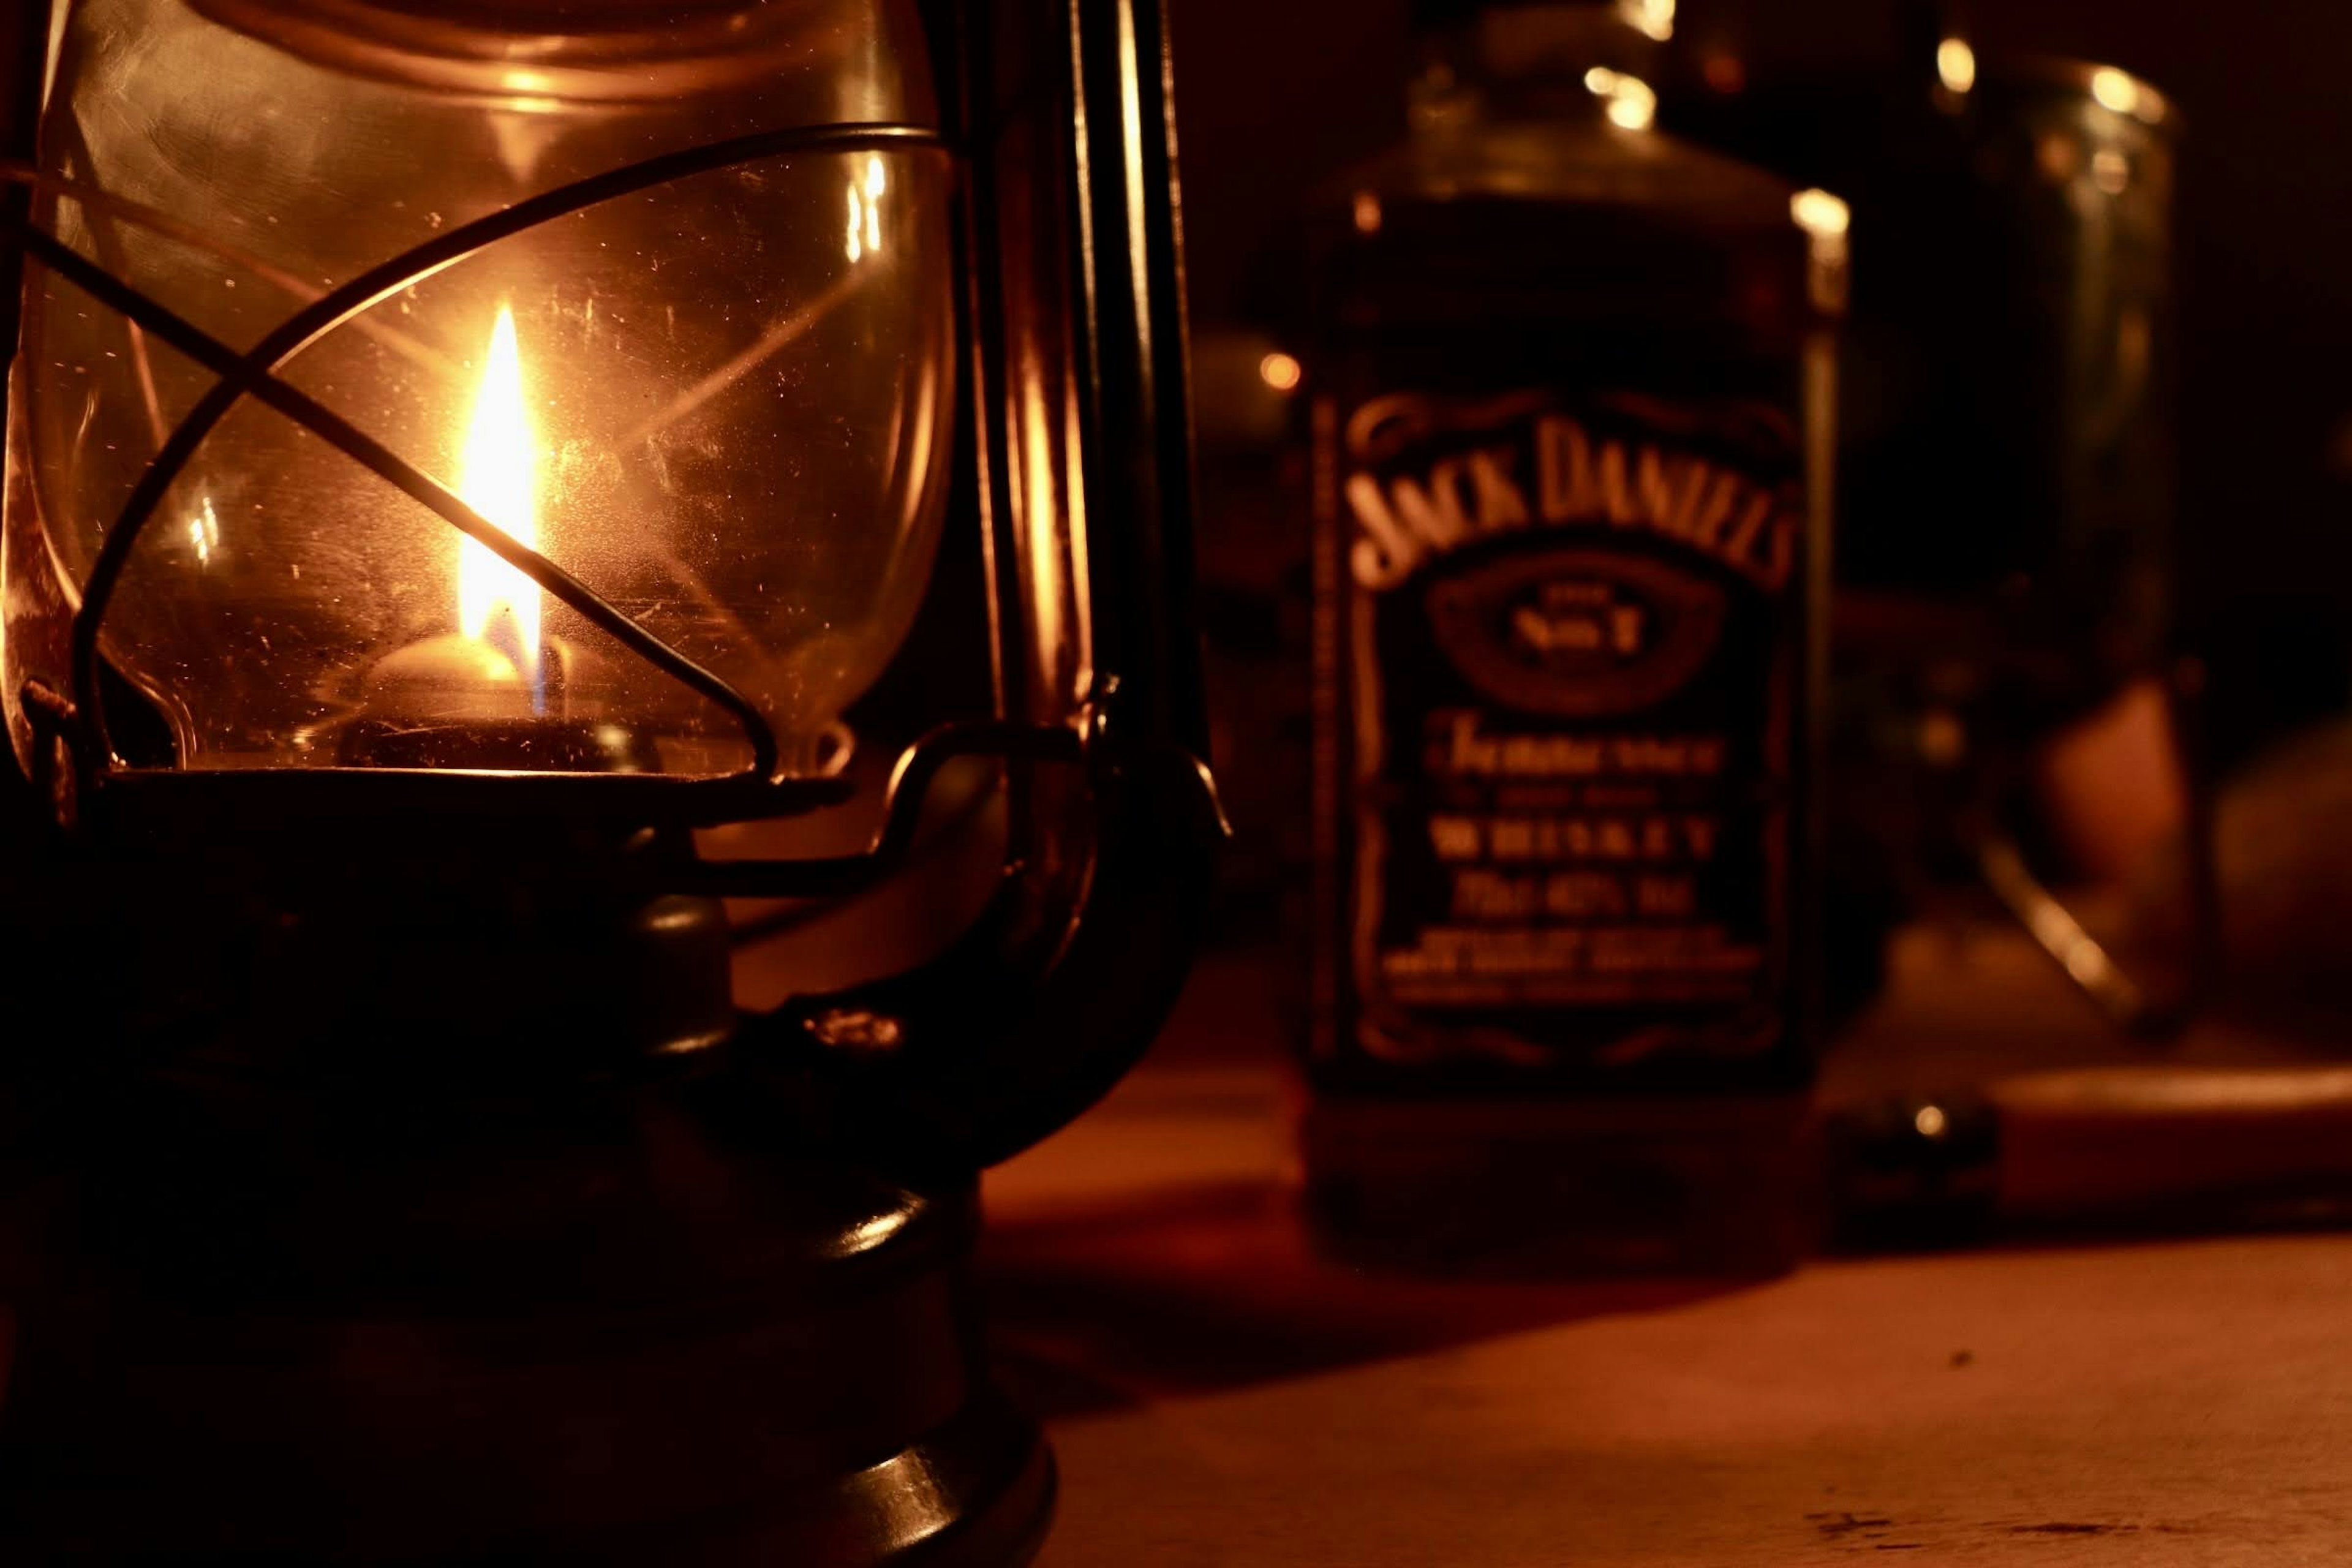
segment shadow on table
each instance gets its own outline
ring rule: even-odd
[[[1317,1256],[1280,1188],[1236,1183],[1141,1198],[1094,1212],[992,1225],[982,1245],[983,1286],[998,1362],[1027,1406],[1049,1416],[1107,1409],[1173,1394],[1205,1393],[1428,1352],[1593,1317],[1665,1309],[1752,1287],[1752,1279],[1690,1279],[1554,1282],[1433,1279],[1372,1273]]]

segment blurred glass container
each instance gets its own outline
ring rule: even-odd
[[[1895,57],[1864,68],[1785,73],[1748,54],[1739,5],[1706,7],[1662,102],[1662,121],[1687,135],[1851,196],[1857,270],[1842,364],[1841,528],[1835,616],[1831,966],[1835,1000],[1850,1008],[1874,986],[1885,929],[1972,884],[1988,888],[2106,1012],[2135,1031],[2161,1032],[2179,1022],[2199,987],[2212,921],[2200,784],[2192,756],[2197,670],[2180,658],[2175,631],[2177,460],[2172,208],[2179,117],[2160,90],[2113,66],[1980,56],[1944,7],[1907,6]],[[2161,882],[2181,907],[2131,921],[2129,889]]]

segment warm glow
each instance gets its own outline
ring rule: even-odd
[[[1654,41],[1664,42],[1672,39],[1676,12],[1676,0],[1620,0],[1620,13],[1629,24]]]
[[[1299,361],[1288,353],[1275,351],[1266,354],[1260,362],[1260,374],[1266,385],[1277,392],[1287,393],[1297,389],[1303,377],[1303,370]]]
[[[1655,119],[1656,100],[1654,90],[1639,78],[1602,67],[1594,67],[1584,76],[1587,89],[1604,101],[1604,111],[1609,121],[1622,128],[1635,131],[1648,130]]]
[[[1965,39],[1951,37],[1940,41],[1937,52],[1937,68],[1943,85],[1954,94],[1967,94],[1972,88],[1976,80],[1977,64],[1972,47]]]
[[[2140,100],[2140,85],[2126,73],[2114,68],[2101,67],[2093,73],[2091,80],[2091,94],[2101,105],[2117,113],[2129,114],[2138,111]]]
[[[879,223],[880,199],[887,187],[884,162],[878,154],[870,156],[862,176],[853,175],[848,187],[848,211],[845,244],[847,258],[855,264],[869,254],[878,254],[882,247]]]
[[[1913,1120],[1916,1131],[1924,1138],[1933,1140],[1941,1138],[1948,1130],[1948,1116],[1938,1105],[1927,1104],[1917,1108]]]
[[[530,423],[517,331],[510,307],[501,305],[492,335],[478,396],[467,425],[457,490],[467,504],[520,544],[538,548],[538,442]],[[541,647],[541,592],[528,578],[472,537],[461,539],[458,581],[459,630],[503,652],[537,691]]]
[[[212,499],[208,496],[203,499],[198,513],[188,520],[188,533],[201,566],[208,565],[220,539],[220,527]]]
[[[1791,216],[1798,224],[1819,239],[1846,235],[1850,225],[1850,209],[1845,202],[1831,193],[1818,189],[1808,189],[1796,194],[1790,200]]]
[[[1832,310],[1843,309],[1845,297],[1851,211],[1845,202],[1831,193],[1815,188],[1795,193],[1790,199],[1790,217],[1806,233],[1810,253],[1809,292],[1817,308]]]

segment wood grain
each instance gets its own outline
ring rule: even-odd
[[[1089,1119],[992,1179],[988,1277],[1004,1360],[1029,1399],[1049,1412],[1066,1485],[1044,1568],[1732,1568],[1895,1561],[2043,1567],[2352,1563],[2352,1237],[2321,1235],[1824,1263],[1766,1284],[1464,1285],[1359,1276],[1314,1256],[1286,1205],[1286,1098],[1266,995],[1212,964],[1163,1054]],[[1843,1060],[1831,1081],[1858,1094],[1950,1079],[1994,1057],[1997,1070],[2112,1061],[2123,1053],[2056,979],[2010,944],[1934,941],[1906,950],[1912,972],[1864,1034],[1930,1042],[1936,1060]],[[2266,1041],[2212,1037],[2189,1045],[2186,1059],[2241,1063],[2280,1060]]]
[[[2336,1563],[2352,1559],[2352,1361],[2343,1327],[2352,1297],[2352,1244],[2307,1238],[1840,1266],[1685,1308],[1587,1321],[1322,1375],[1066,1419],[1053,1429],[1066,1479],[1061,1518],[1043,1561],[1046,1568],[1316,1564],[1652,1565],[1842,1563],[1900,1553],[1934,1563],[2133,1565]]]

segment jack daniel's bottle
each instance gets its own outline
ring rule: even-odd
[[[1826,605],[1832,320],[1843,291],[1843,206],[1654,133],[1644,68],[1673,7],[1642,0],[1425,4],[1410,140],[1339,184],[1311,226],[1317,933],[1305,1144],[1309,1206],[1326,1242],[1354,1257],[1460,1268],[1750,1268],[1785,1262],[1797,1237],[1798,1141],[1811,1075],[1813,742]]]

